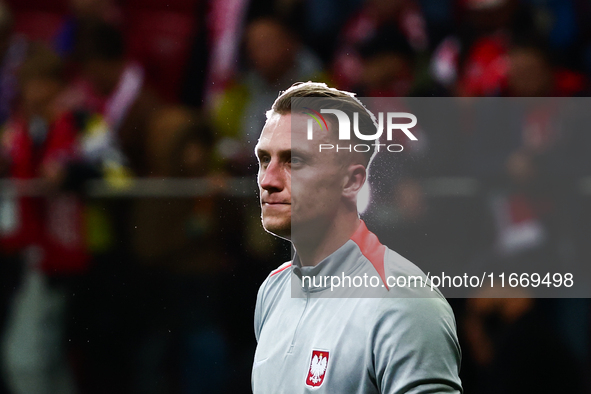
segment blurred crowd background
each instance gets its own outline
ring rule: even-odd
[[[290,258],[289,245],[263,233],[256,194],[254,147],[269,108],[279,92],[297,81],[319,81],[369,97],[586,97],[591,90],[591,3],[581,0],[6,0],[0,3],[0,353],[0,393],[250,393],[250,372],[254,353],[253,314],[257,288],[271,270]],[[591,183],[591,130],[565,133],[551,121],[552,107],[529,115],[518,127],[491,131],[485,119],[467,119],[454,137],[438,135],[436,118],[423,128],[420,140],[439,147],[435,158],[409,148],[413,158],[404,162],[368,211],[366,220],[379,230],[382,214],[397,223],[387,244],[412,261],[459,259],[468,262],[502,261],[505,265],[548,258],[565,267],[591,263]],[[449,300],[455,310],[463,353],[462,379],[467,393],[577,393],[590,391],[591,305],[587,299],[531,299],[516,289],[495,299]],[[475,183],[444,183],[459,175]]]

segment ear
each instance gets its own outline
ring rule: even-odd
[[[352,198],[356,198],[358,193],[364,184],[366,180],[367,176],[366,168],[361,164],[357,163],[353,163],[348,167],[346,175],[345,182],[343,189],[343,196],[344,196],[350,199]]]

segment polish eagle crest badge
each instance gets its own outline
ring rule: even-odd
[[[324,380],[328,366],[329,358],[329,352],[324,350],[313,350],[310,362],[306,379],[306,385],[313,388],[317,388],[321,386]]]

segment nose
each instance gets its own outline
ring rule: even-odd
[[[274,160],[272,159],[265,168],[262,164],[259,169],[259,184],[262,190],[266,190],[269,192],[277,192],[283,190],[285,183],[285,177],[283,169],[278,160]]]

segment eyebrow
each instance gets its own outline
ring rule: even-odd
[[[296,149],[292,149],[291,154],[293,156],[297,156],[308,159],[312,156],[310,154],[304,151]]]
[[[259,157],[264,154],[268,154],[269,153],[265,150],[257,147],[256,149],[255,147],[255,154],[258,158]]]
[[[260,148],[256,148],[255,153],[257,157],[261,157],[263,155],[270,155],[269,151]],[[292,150],[290,149],[285,149],[287,150],[282,150],[278,151],[279,156],[282,157],[288,157],[292,155]]]

